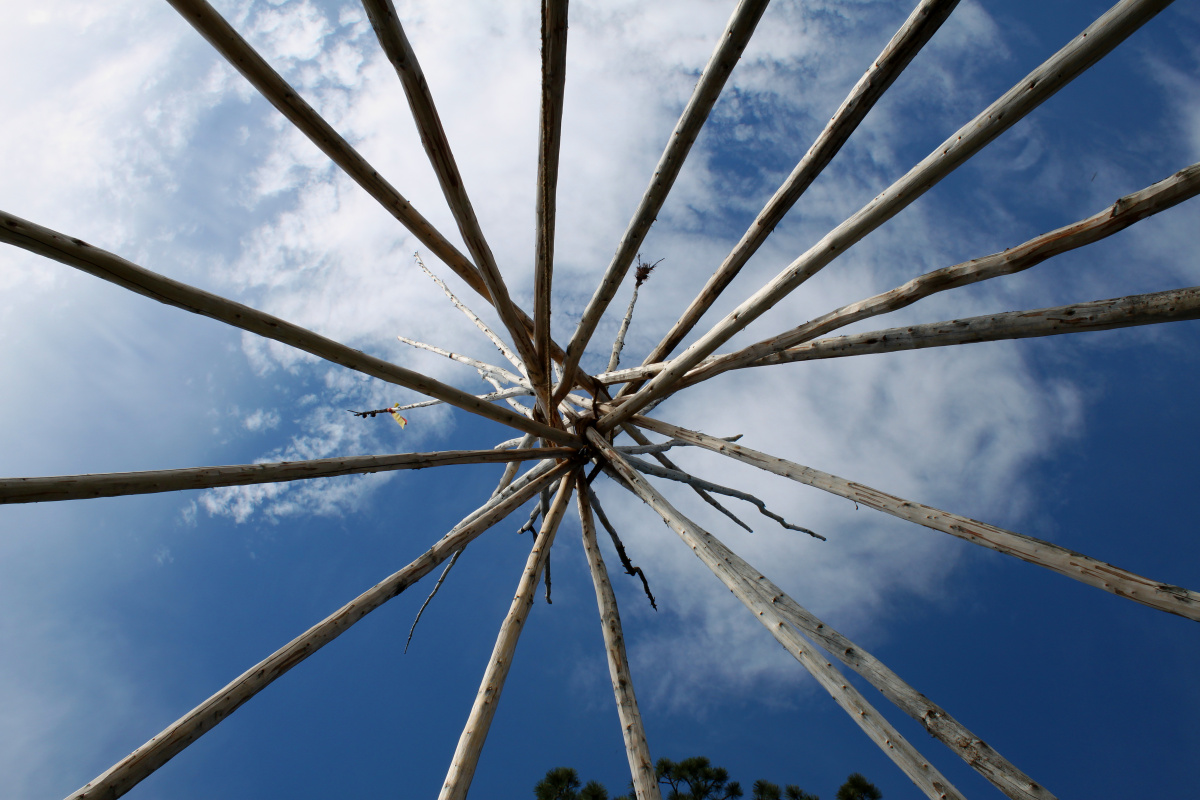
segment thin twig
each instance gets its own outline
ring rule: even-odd
[[[932,800],[963,800],[961,793],[891,725],[831,663],[817,653],[799,633],[789,625],[757,583],[749,579],[752,568],[726,548],[719,547],[714,537],[678,512],[648,481],[608,444],[595,428],[588,428],[587,439],[624,479],[624,485],[651,507],[796,659],[816,678],[819,683],[860,727],[922,790]]]
[[[401,82],[424,148],[437,177],[446,201],[452,212],[463,240],[487,289],[493,305],[536,384],[546,382],[538,367],[531,342],[525,327],[524,315],[518,312],[512,301],[491,249],[484,235],[470,200],[418,59],[404,32],[391,0],[365,0],[364,5],[383,50],[394,67]]]
[[[653,609],[657,611],[657,606],[646,577],[643,571],[640,567],[633,565],[628,556],[621,539],[608,519],[603,510],[596,494],[589,484],[588,494],[592,508],[596,516],[609,534],[626,574],[638,577],[642,583],[644,591]]]
[[[640,286],[646,281],[653,270],[664,259],[660,259],[652,264],[647,264],[642,261],[639,253],[636,259],[635,284],[628,307],[615,339],[609,362],[605,372],[613,372],[618,366],[636,302],[638,298]]]
[[[501,367],[489,364],[480,360],[467,356],[449,351],[439,347],[402,336],[397,336],[398,340],[408,345],[435,353],[449,359],[454,360],[495,376],[514,384],[525,386],[529,385],[527,379]]]
[[[782,517],[770,511],[762,500],[748,493],[702,479],[678,469],[670,469],[656,465],[630,455],[625,459],[642,472],[704,489],[711,492],[722,494],[744,500],[756,506],[762,514],[771,518],[787,529],[805,533],[824,542],[826,538],[806,528],[789,523]]]
[[[459,299],[440,278],[427,267],[418,253],[414,252],[414,258],[416,263],[420,268],[443,292],[456,308],[460,310],[495,346],[504,357],[519,371],[526,375],[524,363],[490,327],[476,314]]]
[[[461,555],[464,549],[461,549],[456,552],[446,565],[430,593],[425,600],[417,613],[409,631],[404,650],[403,652],[406,654],[412,639],[415,629],[427,607],[440,588],[446,577]]]
[[[732,520],[736,524],[748,532],[753,532],[751,528],[735,514],[718,501],[706,490],[698,486],[691,486],[694,492],[710,505]],[[650,440],[637,428],[632,425],[624,425],[623,430],[640,445],[646,445],[651,444]],[[657,453],[653,455],[665,468],[678,470],[679,468],[672,460],[662,453]]]

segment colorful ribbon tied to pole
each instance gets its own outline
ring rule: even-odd
[[[398,424],[403,428],[407,425],[407,419],[399,414],[399,411],[393,410],[401,404],[397,403],[390,412],[393,417]]]

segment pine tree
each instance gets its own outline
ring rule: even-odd
[[[836,796],[837,800],[881,800],[883,794],[878,788],[859,773],[850,774],[846,781],[839,789]]]

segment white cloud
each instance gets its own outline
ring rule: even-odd
[[[0,129],[4,176],[0,206],[465,389],[488,391],[470,369],[397,343],[398,333],[494,362],[499,355],[410,262],[420,244],[267,105],[166,8],[75,2],[26,11],[27,23],[0,30],[0,46],[29,78],[4,89],[14,110]],[[7,248],[1,252],[2,374],[38,375],[0,397],[7,420],[70,401],[89,410],[8,433],[0,459],[15,474],[21,452],[47,472],[197,463],[249,439],[263,462],[457,445],[462,415],[442,407],[414,412],[404,432],[386,420],[358,420],[345,412],[417,399],[270,341],[217,331],[216,324],[143,313],[147,303]],[[982,345],[938,352],[824,362],[728,376],[662,406],[662,416],[721,435],[745,433],[744,443],[917,500],[982,518],[1028,519],[1040,500],[1026,473],[1042,454],[1081,433],[1089,393],[1066,373],[1045,379],[1017,347]],[[665,261],[642,293],[625,356],[627,366],[649,350],[710,274],[907,12],[901,3],[778,3],[771,7],[642,251]],[[565,341],[611,255],[729,10],[726,2],[609,3],[573,2],[558,218],[555,336]],[[1030,208],[1058,207],[1062,225],[1168,173],[1106,151],[1087,157],[1114,162],[1096,188],[1084,163],[1038,116],[1003,137],[994,151],[885,226],[730,343],[748,342],[932,269],[1008,247],[1044,230]],[[485,232],[519,304],[530,309],[538,105],[536,5],[399,4]],[[673,500],[830,622],[876,641],[896,597],[938,601],[964,556],[938,534],[893,523],[845,502],[701,453],[676,459],[710,479],[751,489],[788,518],[829,536],[824,544],[784,531],[734,500],[728,503],[756,529],[753,536],[732,531],[683,490],[667,489]],[[994,98],[992,69],[1013,59],[1006,35],[979,2],[966,1],[705,320],[724,314]],[[301,1],[223,5],[233,21],[385,177],[453,241],[457,230],[425,159],[394,72],[355,5]],[[658,676],[648,696],[679,704],[702,674],[714,691],[796,683],[795,667],[642,504],[605,489],[606,506],[680,626],[677,634],[632,645],[642,672]],[[870,328],[1195,284],[1193,212],[1152,221],[1089,252],[1089,259],[925,301]],[[198,512],[241,522],[345,514],[368,507],[390,475],[377,475],[207,491],[181,513],[201,526]],[[1139,130],[1163,133],[1160,160],[1181,166],[1200,152],[1200,89],[1193,71],[1149,58],[1157,88],[1177,102]],[[603,361],[629,294],[625,286],[597,333],[586,367]],[[425,261],[499,331],[494,312],[426,252]],[[43,368],[58,349],[67,351],[61,375]],[[121,33],[134,24],[145,32],[132,47]],[[118,430],[141,431],[136,451]],[[174,558],[165,546],[153,555],[163,567]],[[225,389],[249,370],[256,381]]]

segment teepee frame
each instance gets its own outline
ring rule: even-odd
[[[535,297],[532,318],[510,296],[475,212],[418,61],[391,0],[362,0],[383,50],[397,71],[424,146],[469,254],[461,253],[327,123],[205,0],[168,0],[263,96],[499,314],[507,340],[492,330],[428,270],[455,306],[485,333],[512,368],[499,367],[401,337],[403,341],[467,363],[496,385],[494,394],[472,395],[244,305],[175,281],[65,234],[0,211],[0,239],[164,303],[223,322],[431,398],[414,406],[442,402],[510,427],[523,436],[488,450],[413,453],[132,473],[0,479],[0,503],[25,503],[183,490],[466,463],[508,463],[496,492],[421,556],[250,669],[70,797],[118,798],[292,667],[441,564],[524,503],[539,496],[540,526],[445,782],[441,798],[465,798],[517,644],[560,523],[575,498],[604,633],[608,662],[637,798],[660,798],[624,646],[619,613],[598,546],[589,484],[600,470],[651,507],[930,799],[962,796],[844,677],[825,652],[857,672],[1010,798],[1046,800],[1054,796],[898,675],[806,610],[711,534],[684,516],[652,487],[643,473],[681,479],[730,517],[709,490],[758,499],[687,475],[662,452],[673,445],[700,447],[1037,565],[1158,610],[1200,621],[1200,594],[1146,578],[1044,541],[892,496],[857,483],[645,415],[655,402],[724,372],[816,359],[1115,328],[1200,318],[1200,287],[824,338],[848,324],[904,307],[931,294],[1019,271],[1055,255],[1093,242],[1200,194],[1200,165],[1189,166],[1087,218],[999,253],[928,273],[890,291],[859,301],[733,353],[714,355],[722,345],[854,244],[900,211],[1154,17],[1170,0],[1122,0],[769,282],[680,353],[670,357],[901,72],[951,14],[958,0],[922,0],[852,90],[800,162],[680,318],[639,367],[587,376],[579,363],[729,76],[767,6],[767,0],[740,0],[728,21],[606,271],[564,349],[550,337],[556,192],[566,70],[567,0],[542,0],[542,89],[536,207]],[[650,453],[664,466],[652,468],[629,453]],[[613,445],[621,432],[633,436],[635,448]],[[671,442],[654,444],[642,431],[666,435]],[[539,463],[516,478],[520,461]],[[533,408],[514,398],[533,396]]]

